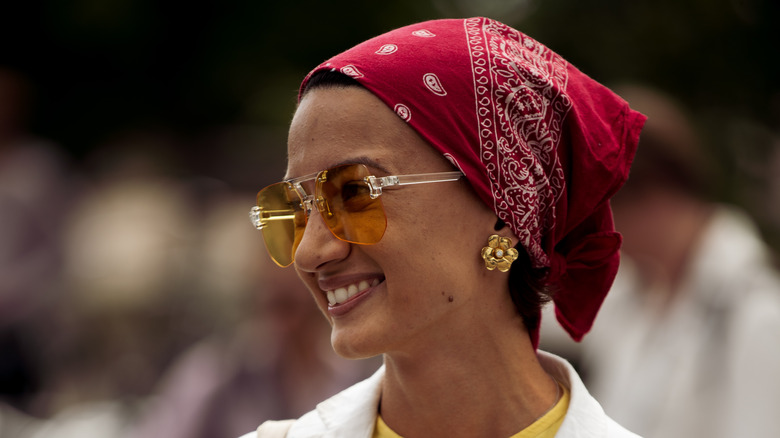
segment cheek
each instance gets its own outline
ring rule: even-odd
[[[381,247],[377,246],[374,257],[385,260],[383,268],[391,281],[414,293],[425,294],[435,300],[447,299],[461,288],[465,288],[481,277],[478,270],[481,262],[480,253],[483,243],[476,240],[474,230],[465,225],[446,225],[432,221],[424,220],[418,217],[404,222],[410,226],[388,228],[386,244]]]
[[[479,254],[486,242],[493,227],[484,225],[491,223],[493,213],[480,202],[476,204],[469,193],[457,193],[453,196],[451,190],[448,195],[411,196],[401,201],[394,199],[386,204],[388,219],[387,235],[398,241],[398,252],[415,259],[422,259],[425,266],[417,266],[416,269],[453,268],[452,264],[475,267],[474,263],[480,259]],[[481,232],[482,228],[488,231]],[[458,261],[462,263],[452,263]]]
[[[328,306],[326,297],[324,295],[320,290],[315,279],[312,275],[296,270],[300,279],[309,291],[314,302],[328,321],[328,322],[332,324],[327,309]]]
[[[458,289],[477,287],[479,282],[484,281],[483,263],[480,253],[487,241],[495,221],[493,212],[472,193],[456,187],[442,187],[443,190],[409,190],[404,194],[400,191],[394,193],[386,199],[385,206],[388,218],[388,226],[382,245],[381,255],[377,254],[388,269],[395,265],[396,275],[402,277],[398,281],[415,290],[423,288],[436,299],[449,302],[449,296],[458,301]]]

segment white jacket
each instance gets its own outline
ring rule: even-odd
[[[371,438],[376,421],[381,391],[381,383],[384,376],[384,367],[381,367],[374,375],[319,404],[316,409],[304,415],[293,424],[287,436],[291,438]],[[634,438],[638,436],[626,430],[606,415],[600,405],[589,393],[574,369],[569,363],[559,357],[540,351],[538,354],[540,362],[546,371],[570,390],[571,397],[569,407],[564,420],[556,436],[561,437],[592,438]],[[252,432],[240,438],[258,438],[256,432]]]

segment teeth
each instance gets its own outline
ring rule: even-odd
[[[339,288],[335,290],[334,291],[335,296],[335,300],[337,303],[341,303],[345,301],[349,298],[348,293],[346,288]]]
[[[352,284],[345,287],[338,288],[334,290],[328,291],[326,293],[329,305],[341,304],[357,294],[377,285],[380,283],[380,279],[375,279],[370,283],[365,280],[361,281],[357,284]]]

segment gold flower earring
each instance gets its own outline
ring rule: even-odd
[[[495,234],[489,237],[488,242],[488,246],[482,248],[481,255],[485,262],[485,267],[491,271],[497,268],[502,272],[506,272],[510,269],[511,265],[517,258],[519,254],[517,250],[511,247],[511,240]]]

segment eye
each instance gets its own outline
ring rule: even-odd
[[[342,186],[341,193],[341,198],[345,209],[351,211],[358,211],[371,204],[372,200],[370,197],[370,190],[367,184],[363,181],[356,180],[348,182]]]
[[[344,184],[341,191],[342,199],[347,200],[364,195],[368,193],[368,187],[363,181],[350,181]]]

